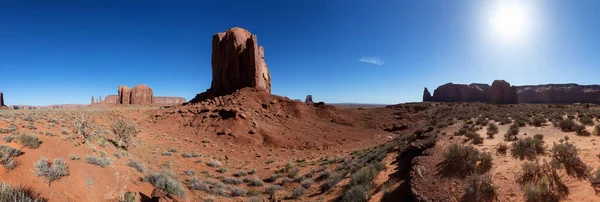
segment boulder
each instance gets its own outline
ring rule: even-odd
[[[117,103],[120,104],[129,104],[132,102],[130,101],[131,95],[131,90],[129,87],[125,86],[119,86],[118,89],[118,98]]]
[[[312,104],[314,103],[312,95],[307,95],[305,99],[305,103]]]
[[[512,86],[507,82],[503,80],[495,80],[492,84],[487,93],[488,97],[487,99],[489,103],[496,104],[515,104],[518,102],[517,99],[517,92],[516,87]]]
[[[230,94],[241,88],[252,87],[271,93],[271,78],[264,59],[264,48],[258,45],[257,36],[242,28],[235,27],[224,32],[218,33],[213,36],[212,45],[212,81],[210,89],[203,93],[197,95],[191,102],[194,103],[215,97]]]
[[[432,100],[432,97],[430,93],[426,87],[424,89],[423,98],[423,102],[427,102]]]
[[[151,88],[144,84],[142,84],[135,86],[131,91],[131,93],[130,104],[137,105],[150,105],[154,104],[153,99],[153,92]]]

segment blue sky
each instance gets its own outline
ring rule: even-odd
[[[0,2],[0,90],[4,92],[6,104],[40,105],[74,103],[89,104],[90,97],[116,94],[118,85],[132,86],[143,83],[153,88],[155,95],[180,96],[189,99],[210,87],[211,73],[211,35],[237,26],[245,28],[258,36],[259,44],[265,47],[265,57],[272,77],[273,93],[295,99],[303,99],[305,95],[312,94],[315,100],[328,102],[397,103],[421,100],[423,87],[434,88],[445,83],[490,83],[495,79],[504,79],[515,85],[574,82],[584,84],[598,84],[595,75],[600,75],[600,13],[594,9],[600,6],[598,1],[520,1],[527,9],[527,33],[517,39],[508,40],[498,36],[489,22],[499,1],[460,0],[418,1],[337,1],[333,0],[295,1],[40,1]]]

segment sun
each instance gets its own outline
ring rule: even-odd
[[[493,32],[495,36],[502,40],[509,41],[518,41],[522,39],[528,35],[531,27],[531,18],[530,13],[526,5],[520,2],[514,1],[509,2],[504,2],[500,3],[492,10],[490,24]]]

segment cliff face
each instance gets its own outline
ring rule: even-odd
[[[600,104],[600,85],[589,85],[567,84],[547,84],[543,85],[537,85],[517,86],[518,98],[519,103],[593,103]]]
[[[516,87],[512,86],[507,82],[503,80],[495,80],[492,85],[475,83],[469,85],[448,83],[441,86],[435,89],[431,100],[437,102],[488,102],[498,104],[511,104],[517,102],[517,94]],[[426,94],[428,92],[424,92],[424,101]]]
[[[439,102],[487,102],[497,104],[530,103],[555,103],[559,104],[582,103],[591,103],[600,104],[600,85],[582,85],[570,83],[568,84],[551,84],[537,85],[511,86],[508,82],[501,80],[495,80],[491,86],[484,84],[471,84],[469,85],[448,83],[438,87],[434,92],[432,97],[432,101]]]

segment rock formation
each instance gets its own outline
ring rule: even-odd
[[[432,100],[432,97],[430,93],[426,87],[424,89],[423,98],[423,102],[427,102]]]
[[[154,104],[153,99],[153,92],[151,88],[144,84],[142,84],[135,86],[131,91],[130,104],[137,105],[150,105]]]
[[[512,86],[507,82],[503,80],[495,80],[491,87],[486,84],[471,84],[469,85],[448,83],[436,88],[431,101],[440,102],[487,102],[497,104],[532,103],[555,103],[560,104],[583,103],[591,103],[600,104],[600,85],[580,85],[572,83],[566,84],[524,85],[526,86]],[[426,94],[424,93],[424,101]]]
[[[490,85],[484,84],[469,84],[471,85],[459,84],[447,83],[435,89],[431,100],[437,102],[486,102],[486,92]]]
[[[92,96],[91,99],[91,104],[95,104],[96,102],[94,98],[94,96]]]
[[[0,107],[5,106],[4,101],[3,93],[0,91]]]
[[[242,28],[235,27],[224,32],[218,33],[213,36],[212,45],[212,81],[210,89],[203,93],[197,95],[191,102],[196,103],[214,97],[230,94],[241,88],[252,87],[266,91],[271,93],[271,78],[264,59],[264,48],[258,45],[257,36]]]
[[[494,104],[515,104],[518,102],[517,97],[517,91],[515,86],[512,86],[507,82],[503,80],[495,80],[492,84],[487,93],[488,97],[487,98],[487,102]]]
[[[117,103],[120,104],[130,104],[131,93],[131,89],[129,87],[125,86],[119,86],[118,89],[118,99]]]
[[[154,104],[162,106],[168,106],[182,104],[186,102],[185,98],[179,97],[168,97],[160,96],[156,96],[154,97],[153,98]]]
[[[117,104],[118,96],[119,95],[109,95],[107,96],[106,96],[102,103],[107,104]]]
[[[100,96],[99,95],[98,102],[99,103],[103,103],[102,97]]]
[[[571,83],[567,84],[557,84],[535,85],[517,86],[518,100],[519,103],[591,103],[600,104],[600,85],[581,85]]]
[[[307,95],[305,99],[305,103],[311,104],[315,104],[314,103],[312,96],[313,95]]]

